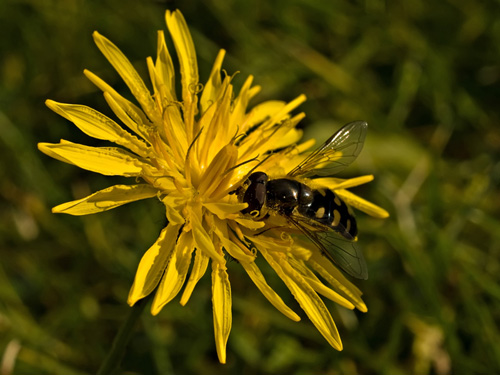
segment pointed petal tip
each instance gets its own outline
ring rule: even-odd
[[[51,143],[43,142],[39,142],[37,145],[38,150],[47,155],[52,157],[50,147],[50,146],[54,145]]]
[[[156,306],[154,302],[153,303],[150,310],[152,316],[157,316],[161,310],[163,306],[164,305]]]
[[[99,41],[104,38],[98,31],[94,31],[92,34],[93,39],[96,44],[99,44]]]
[[[152,307],[151,312],[150,310],[152,316],[157,316],[158,314],[161,310],[153,310],[153,309]]]
[[[173,17],[183,16],[182,15],[182,14],[180,10],[178,9],[176,9],[172,11],[170,10],[166,10],[166,16]]]
[[[381,209],[382,211],[380,213],[381,217],[380,215],[380,218],[385,219],[385,218],[389,218],[390,216],[389,212],[383,209]]]
[[[168,21],[169,23],[171,19],[176,17],[177,12],[181,13],[177,10],[172,11],[170,10],[166,10],[165,16],[167,24],[168,26]]]
[[[127,298],[127,304],[131,307],[132,307],[141,299],[145,297],[144,295],[140,295],[135,288],[135,282],[130,289]]]
[[[45,100],[45,104],[49,109],[58,114],[62,116],[61,109],[61,108],[58,102],[55,101],[50,99]]]

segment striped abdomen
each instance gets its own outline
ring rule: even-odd
[[[307,205],[298,205],[297,209],[299,213],[322,224],[329,226],[346,238],[351,239],[355,238],[357,235],[357,227],[355,218],[349,211],[347,206],[335,193],[330,190],[313,190],[312,202]]]

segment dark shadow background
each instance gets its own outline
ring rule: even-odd
[[[299,324],[286,319],[263,298],[235,261],[228,265],[233,291],[233,327],[228,346],[228,364],[218,365],[213,337],[210,277],[203,278],[186,308],[173,301],[156,317],[145,314],[123,362],[128,374],[461,374],[492,374],[500,372],[500,196],[498,186],[500,178],[500,7],[497,1],[453,0],[439,2],[366,0],[362,1],[287,0],[269,1],[253,0],[161,1],[8,0],[0,2],[0,359],[8,374],[14,361],[13,374],[95,374],[127,311],[125,300],[141,255],[153,242],[164,223],[164,208],[156,200],[142,201],[102,214],[82,218],[51,214],[50,207],[125,180],[102,177],[48,158],[36,150],[36,142],[57,142],[61,138],[90,145],[99,144],[44,106],[47,97],[62,102],[85,104],[111,115],[100,92],[82,75],[83,68],[91,69],[124,95],[129,92],[95,46],[91,36],[94,29],[114,41],[147,79],[145,58],[156,54],[156,30],[165,29],[164,10],[180,8],[190,26],[197,50],[201,81],[205,82],[220,47],[228,51],[224,66],[230,75],[239,70],[234,82],[238,87],[250,73],[263,89],[252,104],[271,99],[290,100],[304,92],[309,100],[299,108],[308,115],[302,123],[308,137],[324,140],[344,123],[362,118],[371,124],[363,155],[344,175],[375,174],[375,181],[353,191],[389,210],[392,216],[383,222],[359,213],[360,240],[369,266],[370,279],[355,282],[364,292],[369,311],[366,315],[329,304],[345,345],[342,353],[332,349],[310,323],[281,282],[267,270],[267,278],[290,306],[305,318]]]

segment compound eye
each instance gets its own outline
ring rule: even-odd
[[[253,172],[248,178],[248,180],[252,183],[256,183],[263,184],[267,182],[268,181],[268,177],[266,173],[262,172]]]
[[[249,213],[253,216],[258,216],[262,207],[265,203],[266,199],[266,182],[268,178],[266,174],[261,172],[256,172],[249,176],[250,183],[243,197],[243,202],[248,203],[248,207],[240,212],[245,213],[243,214]]]

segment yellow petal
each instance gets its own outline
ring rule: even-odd
[[[264,142],[263,143],[265,147],[262,150],[263,152],[283,148],[297,143],[301,138],[303,133],[302,129],[296,129],[294,124],[294,126],[289,128],[282,127]],[[306,116],[303,114],[299,114],[289,121],[296,124],[296,123]]]
[[[172,60],[166,44],[165,39],[164,32],[159,29],[158,34],[157,57],[155,65],[157,74],[159,75],[160,79],[163,83],[168,94],[167,99],[172,101],[176,101],[175,86],[175,72]]]
[[[204,254],[200,249],[197,249],[195,253],[195,257],[188,282],[187,283],[180,301],[180,304],[184,306],[188,301],[197,283],[205,273],[209,262],[209,257]]]
[[[306,100],[306,96],[302,94],[290,102],[286,104],[283,108],[271,116],[271,117],[267,122],[266,120],[265,126],[269,126],[280,123],[281,122],[286,118],[288,117],[290,112],[294,110],[296,108]]]
[[[211,212],[217,216],[218,218],[223,220],[228,218],[246,208],[249,205],[246,203],[234,203],[216,202],[210,203],[203,203],[203,206],[207,208]]]
[[[247,119],[242,126],[240,132],[243,133],[254,126],[260,123],[274,115],[279,112],[286,106],[286,102],[281,101],[267,101],[253,107],[249,114],[247,115]]]
[[[152,304],[151,311],[153,315],[158,314],[164,305],[171,301],[177,295],[185,281],[191,261],[193,249],[193,243],[191,233],[182,232],[177,241],[176,247],[168,261],[168,264],[164,273]]]
[[[256,256],[247,249],[241,248],[236,242],[235,244],[236,239],[232,236],[230,234],[228,230],[227,222],[224,220],[215,219],[214,222],[213,229],[223,246],[229,255],[241,263],[247,263],[254,262]]]
[[[186,154],[189,144],[187,138],[186,129],[179,109],[177,104],[166,105],[163,114],[164,120],[163,127],[168,143],[175,152],[174,153],[177,163],[180,165],[184,164]]]
[[[41,143],[38,144],[38,149],[51,157],[67,163],[72,164],[84,169],[105,175],[135,176],[139,176],[142,169],[142,163],[139,158],[130,153],[118,148],[102,148],[86,146],[62,140],[59,144]]]
[[[264,277],[255,262],[247,263],[241,263],[241,264],[249,276],[257,287],[261,292],[268,300],[271,304],[283,314],[289,318],[294,321],[300,321],[300,317],[284,303],[280,296],[268,285]]]
[[[203,113],[199,121],[199,127],[203,129],[197,141],[197,146],[198,158],[200,165],[200,169],[205,169],[215,153],[223,146],[218,146],[222,143],[221,138],[217,136],[221,128],[218,124],[216,116],[220,116],[220,104],[218,101],[214,101]],[[215,140],[216,145],[213,144]]]
[[[173,103],[173,98],[172,100],[171,94],[165,85],[156,69],[156,67],[151,57],[147,57],[146,61],[150,77],[150,81],[152,82],[155,102],[157,106],[157,111],[163,112],[164,108],[165,108]]]
[[[152,127],[149,120],[145,115],[143,111],[133,103],[126,99],[117,92],[109,85],[95,74],[88,70],[84,70],[84,73],[91,82],[104,92],[106,99],[110,103],[109,98],[106,98],[107,93],[116,103],[121,109],[119,114],[112,105],[112,109],[120,119],[126,125],[135,133],[147,141],[149,137],[148,129]],[[121,115],[122,111],[126,116]]]
[[[256,221],[252,219],[242,218],[236,218],[235,221],[245,227],[254,230],[264,228],[265,224],[263,221]]]
[[[389,217],[389,213],[387,211],[380,207],[344,189],[338,189],[334,191],[339,195],[339,197],[342,199],[349,205],[357,209],[366,213],[371,216],[378,218],[385,218]]]
[[[69,202],[57,206],[52,209],[52,213],[64,213],[77,216],[91,214],[101,212],[112,209],[127,203],[157,196],[158,190],[150,185],[146,184],[141,184],[137,185],[116,185],[99,191],[82,199]]]
[[[214,64],[209,78],[203,90],[200,100],[201,115],[203,115],[206,111],[218,98],[221,85],[221,68],[222,64],[225,54],[225,50],[220,50],[218,54]]]
[[[118,98],[114,96],[108,92],[104,92],[104,97],[106,101],[112,110],[119,119],[130,129],[144,138],[145,137],[147,143],[151,144],[150,140],[147,137],[146,132],[147,126],[143,119],[139,116],[138,116],[136,111],[134,111],[129,102],[122,98]]]
[[[192,38],[184,18],[181,12],[177,10],[173,12],[167,10],[166,15],[166,22],[174,43],[180,63],[181,78],[183,97],[183,102],[191,103],[194,90],[199,81],[196,54]]]
[[[140,299],[151,293],[157,286],[163,274],[168,261],[175,246],[180,226],[170,224],[162,230],[158,239],[143,256],[139,264],[136,274],[135,279],[128,296],[128,304],[132,306]]]
[[[169,154],[173,154],[176,159],[178,163],[183,163],[188,145],[185,126],[181,115],[180,106],[176,99],[175,92],[175,86],[169,86],[174,84],[174,72],[170,70],[171,61],[166,63],[161,62],[155,66],[150,56],[147,60],[150,77],[154,90],[156,103],[158,112],[162,113],[163,122],[157,127],[161,137],[170,146],[168,149]],[[166,46],[163,39],[163,46],[158,46],[163,50]],[[165,59],[171,59],[167,51]],[[174,152],[169,151],[171,146]],[[159,54],[162,54],[160,49]]]
[[[279,276],[285,283],[296,299],[301,307],[318,330],[329,343],[333,347],[338,350],[342,350],[342,343],[336,326],[329,312],[324,303],[307,281],[296,271],[292,269],[285,257],[280,257],[280,253],[272,255],[265,250],[260,249],[266,260]]]
[[[247,141],[241,148],[241,152],[244,153],[249,149],[253,153],[262,155],[273,151],[274,150],[287,147],[296,144],[302,136],[302,130],[295,128],[295,125],[306,116],[302,113],[294,117],[279,125],[267,128],[264,127],[255,131],[248,136]],[[293,159],[285,159],[281,155],[276,161],[284,166],[289,163]],[[262,165],[271,164],[276,164],[269,160],[268,158],[267,163],[263,163]],[[293,166],[298,165],[294,163]]]
[[[290,119],[288,112],[292,110],[305,100],[305,96],[301,96],[286,105],[279,111],[259,126],[244,139],[239,146],[241,158],[253,156],[256,154],[264,154],[270,151],[292,145],[300,140],[303,131],[295,129],[295,125],[305,116],[303,113],[297,115]]]
[[[345,189],[361,185],[369,182],[374,179],[374,175],[364,175],[366,176],[361,176],[353,178],[347,179],[342,179],[330,177],[322,178],[316,178],[312,181],[316,186],[326,188],[332,190],[341,189]]]
[[[350,301],[331,289],[324,285],[317,277],[313,272],[303,264],[289,257],[289,262],[295,270],[299,272],[304,278],[317,292],[335,302],[340,305],[352,310],[355,307]]]
[[[229,125],[232,127],[227,130],[230,134],[235,133],[240,127],[244,120],[248,104],[251,98],[250,94],[251,92],[251,85],[253,81],[253,76],[249,76],[243,85],[237,98],[234,101],[230,113]]]
[[[179,225],[185,223],[185,218],[182,216],[181,211],[185,204],[185,197],[180,197],[173,194],[167,194],[162,200],[166,207],[166,213],[168,221]]]
[[[197,143],[197,150],[201,169],[205,168],[209,165],[216,154],[225,146],[230,143],[234,143],[232,139],[236,133],[230,130],[229,119],[229,114],[231,110],[231,104],[233,99],[232,92],[231,77],[226,76],[219,90],[218,95],[212,105],[208,107],[201,119],[198,126],[203,126],[203,130]],[[227,129],[227,131],[220,132],[221,129]]]
[[[363,293],[354,285],[329,261],[325,257],[315,251],[312,256],[308,261],[308,264],[343,296],[353,303],[356,308],[362,312],[367,312],[367,307],[361,297]]]
[[[297,154],[301,154],[310,149],[316,144],[316,140],[312,138],[297,145],[296,148]]]
[[[197,112],[197,93],[200,89],[199,84],[198,69],[194,45],[188,28],[184,18],[180,11],[177,10],[173,12],[166,11],[166,23],[172,37],[179,60],[181,75],[183,110],[184,120],[188,142],[190,144],[199,130],[194,118]]]
[[[48,99],[45,104],[52,110],[72,122],[81,130],[88,135],[94,138],[110,141],[121,145],[142,156],[146,156],[148,152],[146,144],[130,134],[115,122],[106,116],[91,108],[83,105],[75,105],[59,103]]]
[[[227,170],[235,165],[238,157],[238,148],[233,144],[226,144],[217,154],[203,174],[201,181],[198,187],[198,191],[204,196],[208,196],[217,191],[224,190],[225,186],[220,186],[224,181],[225,174]]]
[[[325,304],[307,282],[299,282],[289,281],[287,285],[292,293],[299,303],[301,307],[318,330],[333,348],[339,351],[343,349],[342,343],[336,326]]]
[[[201,250],[207,255],[212,258],[213,261],[221,263],[225,263],[224,258],[221,254],[217,252],[214,246],[212,239],[205,229],[202,224],[201,217],[201,210],[195,209],[191,209],[189,217],[191,221],[192,228],[194,241],[197,248]]]
[[[222,364],[226,363],[226,345],[230,332],[232,323],[231,302],[231,290],[227,272],[225,266],[212,262],[212,299],[213,307],[214,329],[216,347],[219,360]]]
[[[125,56],[113,43],[96,31],[93,34],[95,43],[124,81],[145,112],[152,121],[156,123],[160,123],[161,119],[155,109],[153,100],[150,92],[142,79],[128,59]]]

